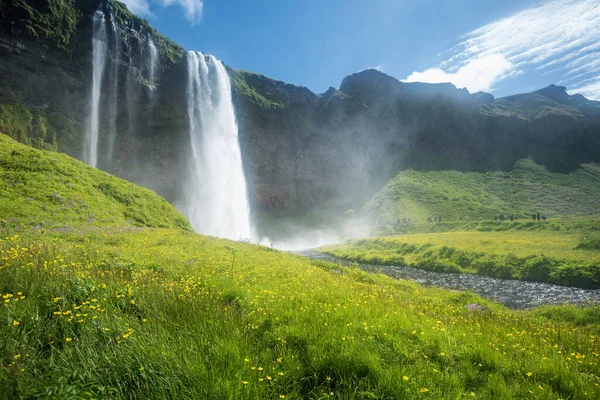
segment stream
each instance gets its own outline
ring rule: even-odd
[[[510,308],[517,309],[526,309],[551,304],[584,304],[590,302],[600,303],[600,289],[585,289],[544,283],[495,278],[471,274],[437,272],[401,266],[387,265],[373,265],[357,263],[337,258],[325,253],[318,252],[314,250],[303,250],[295,253],[308,258],[333,262],[347,266],[354,265],[368,272],[380,272],[388,276],[398,279],[412,280],[426,286],[433,286],[458,290],[470,290],[485,298],[492,299]]]

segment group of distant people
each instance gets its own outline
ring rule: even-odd
[[[537,213],[533,213],[532,216],[534,221],[540,221],[540,214],[538,211]],[[545,221],[547,218],[546,214],[542,214],[541,219]]]
[[[519,218],[512,215],[499,214],[501,215],[495,215],[493,219],[503,221],[508,220],[513,221]],[[427,216],[427,222],[432,224],[437,223],[442,223],[442,216]],[[538,212],[532,214],[533,221],[539,221],[541,220],[546,221],[547,217],[546,214],[541,214]],[[397,225],[400,225],[402,223],[407,224],[411,223],[410,217],[405,217],[401,219],[399,217],[397,220]],[[468,215],[459,217],[461,222],[464,220],[469,222],[469,216]],[[376,221],[376,225],[378,225],[378,221]]]
[[[532,217],[534,221],[546,220],[547,218],[546,214],[542,214],[541,216],[539,212],[537,212],[532,214]],[[501,215],[497,215],[493,218],[496,220],[504,221],[505,219],[509,219],[510,221],[514,221],[514,219],[513,215],[507,216],[503,215],[505,214],[499,214]]]

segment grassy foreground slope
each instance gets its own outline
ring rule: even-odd
[[[176,230],[146,229],[135,232],[94,231],[44,234],[36,232],[4,238],[0,244],[0,336],[0,398],[93,398],[314,399],[491,398],[594,399],[600,397],[600,329],[597,306],[586,311],[565,307],[534,312],[512,312],[468,293],[429,288],[330,264],[308,260],[256,246],[215,239]]]
[[[0,399],[40,398],[59,399],[408,399],[487,398],[594,399],[600,397],[600,339],[599,308],[554,307],[535,311],[512,311],[468,293],[429,288],[323,262],[311,261],[263,247],[206,237],[191,232],[173,208],[149,192],[92,169],[65,156],[32,150],[0,136],[1,198],[3,224],[0,241]],[[53,193],[68,201],[61,205],[52,203]],[[41,222],[50,229],[22,229]],[[108,226],[128,227],[135,225],[139,229],[104,229]],[[78,215],[82,209],[89,214],[82,220]],[[108,196],[100,183],[112,188]]]
[[[191,229],[188,221],[167,201],[148,190],[88,166],[83,163],[63,154],[38,150],[19,143],[0,133],[0,227],[45,228],[140,226]]]
[[[394,224],[398,218],[410,217],[413,222],[426,222],[427,216],[441,216],[444,221],[459,221],[460,216],[469,216],[470,220],[493,220],[495,216],[505,215],[507,220],[511,214],[516,218],[531,219],[532,212],[546,213],[550,218],[570,216],[600,215],[600,165],[594,164],[581,165],[579,169],[569,174],[551,173],[543,166],[537,165],[532,159],[525,159],[517,162],[511,171],[506,172],[468,173],[453,171],[442,171],[420,172],[410,170],[401,172],[386,185],[366,206],[367,212],[373,217],[386,224]]]

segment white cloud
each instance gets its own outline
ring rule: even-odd
[[[566,76],[579,74],[581,79],[573,83],[573,87],[578,87],[579,81],[594,79],[595,83],[579,87],[586,90],[587,95],[592,96],[593,90],[599,89],[600,76],[594,74],[600,58],[600,0],[555,0],[545,2],[479,28],[461,37],[462,42],[448,52],[451,56],[437,67],[421,72],[414,72],[405,79],[420,78],[427,81],[438,82],[441,78],[460,86],[483,88],[487,86],[490,90],[500,81],[514,75],[514,71],[537,70],[551,68],[548,72],[560,73]],[[487,61],[495,59],[504,60],[499,66]],[[492,68],[488,72],[480,71],[480,68]],[[474,73],[471,78],[467,72]],[[504,69],[504,73],[496,72]]]
[[[152,4],[156,7],[165,7],[173,5],[178,5],[183,8],[186,18],[190,23],[195,24],[200,22],[202,18],[204,5],[203,0],[152,0]],[[141,16],[150,16],[155,15],[153,14],[149,0],[119,0],[126,4],[130,11]]]
[[[592,100],[600,101],[600,79],[597,78],[589,84],[585,84],[581,86],[575,87],[568,92],[574,93],[578,93]]]
[[[450,82],[460,88],[466,87],[470,92],[485,91],[489,91],[493,90],[493,84],[514,70],[514,65],[510,62],[501,54],[491,54],[478,58],[472,59],[467,63],[454,72],[447,72],[439,68],[431,68],[421,72],[414,72],[403,80],[407,82],[424,82],[435,83]]]
[[[127,5],[128,9],[135,14],[141,16],[150,16],[153,14],[150,10],[150,5],[147,0],[119,0]]]
[[[381,64],[376,66],[370,67],[368,67],[362,70],[363,71],[367,70],[372,69],[382,72],[386,70],[387,67],[386,64]]]
[[[178,4],[184,9],[186,17],[193,25],[201,21],[203,13],[203,9],[204,5],[202,0],[157,0],[164,6],[169,6],[173,4]]]

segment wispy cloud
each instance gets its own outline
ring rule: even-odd
[[[135,14],[141,16],[149,16],[153,15],[150,9],[150,5],[147,0],[119,0],[127,5],[128,9]]]
[[[372,69],[383,72],[384,71],[385,71],[387,67],[386,64],[380,64],[380,65],[364,68],[363,71],[366,70]]]
[[[200,22],[202,18],[204,5],[203,0],[151,0],[153,1],[145,0],[119,0],[127,5],[132,12],[138,15],[147,17],[154,16],[153,9],[157,7],[165,7],[173,5],[178,5],[183,9],[186,18],[192,25]]]
[[[428,69],[422,72],[414,72],[403,80],[407,82],[425,82],[434,83],[451,82],[460,88],[466,87],[471,91],[493,91],[493,84],[513,72],[515,72],[514,65],[510,62],[501,54],[491,54],[472,59],[463,65],[454,72],[447,72],[438,67]]]
[[[540,74],[552,72],[561,74],[566,78],[578,76],[570,85],[570,91],[576,92],[586,90],[586,95],[592,98],[600,98],[600,78],[597,68],[600,64],[600,0],[553,0],[519,12],[508,17],[481,27],[459,38],[461,42],[447,53],[451,55],[437,67],[421,72],[413,72],[405,80],[414,80],[418,77],[424,80],[437,82],[443,78],[461,87],[466,87],[470,90],[493,89],[497,83],[514,75],[519,71]],[[490,60],[497,60],[501,65],[496,65]],[[584,87],[579,83],[588,82]]]

